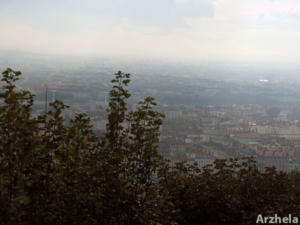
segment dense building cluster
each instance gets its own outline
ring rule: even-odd
[[[210,106],[206,107],[202,106],[188,106],[180,105],[176,107],[166,107],[162,110],[166,113],[166,120],[162,128],[162,133],[160,147],[162,154],[167,157],[173,162],[177,162],[181,160],[185,160],[191,163],[197,162],[201,168],[217,159],[228,159],[236,157],[241,157],[250,156],[256,159],[258,168],[263,171],[265,167],[270,167],[275,166],[278,170],[286,172],[294,170],[300,169],[300,137],[299,108],[287,109],[281,111],[273,119],[267,112],[268,108],[255,105],[238,105],[218,107]]]

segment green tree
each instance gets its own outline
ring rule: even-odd
[[[276,213],[282,216],[290,214],[298,215],[300,211],[299,172],[279,173],[273,168],[266,168],[265,173],[257,170],[254,159],[244,159],[218,160],[213,164],[200,169],[197,165],[190,165],[184,162],[173,166],[158,154],[157,145],[164,115],[154,110],[156,104],[153,98],[147,97],[137,105],[135,110],[129,111],[127,105],[130,94],[126,88],[130,81],[130,75],[118,71],[112,81],[113,85],[110,95],[107,129],[105,135],[99,137],[94,134],[90,120],[86,114],[77,114],[67,125],[61,112],[69,106],[58,100],[50,104],[50,110],[43,115],[36,117],[32,116],[33,95],[16,87],[15,83],[22,74],[9,68],[3,72],[3,90],[0,95],[0,224],[10,225],[21,224],[27,225],[54,224],[94,225],[98,224],[115,225],[190,224],[254,224],[259,213],[270,217]]]
[[[32,166],[37,156],[34,153],[35,149],[39,142],[38,137],[39,130],[38,119],[32,118],[31,114],[33,102],[33,95],[27,91],[18,90],[14,84],[22,73],[9,68],[2,73],[3,77],[1,81],[6,83],[3,87],[4,92],[0,92],[0,97],[2,101],[0,108],[0,169],[1,173],[0,184],[0,200],[1,204],[0,209],[0,220],[7,224],[22,224],[22,217],[26,216],[26,210],[21,210],[28,207],[29,201],[27,190],[31,185],[31,178],[34,172]]]

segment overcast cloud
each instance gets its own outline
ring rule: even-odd
[[[150,0],[11,0],[0,0],[0,49],[11,50],[19,50],[43,53],[81,55],[95,56],[99,55],[167,58],[173,58],[201,60],[202,59],[260,61],[299,61],[300,35],[300,1],[296,0]]]

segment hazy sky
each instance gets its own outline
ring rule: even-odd
[[[11,50],[18,50],[43,53],[80,55],[87,56],[101,56],[106,55],[131,56],[178,59],[201,59],[267,61],[300,61],[300,0],[294,0],[0,0],[0,49]]]

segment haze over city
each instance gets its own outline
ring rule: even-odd
[[[299,224],[300,212],[300,0],[0,0],[0,70],[2,74],[0,81],[0,225],[97,225],[193,225]]]
[[[198,62],[208,60],[213,61],[263,63],[296,63],[300,61],[300,32],[299,28],[300,20],[300,2],[296,0],[167,0],[113,0],[109,1],[99,0],[46,0],[42,1],[34,0],[0,0],[0,49],[73,57],[77,56],[92,57],[100,56],[128,58],[147,58],[190,61]]]

